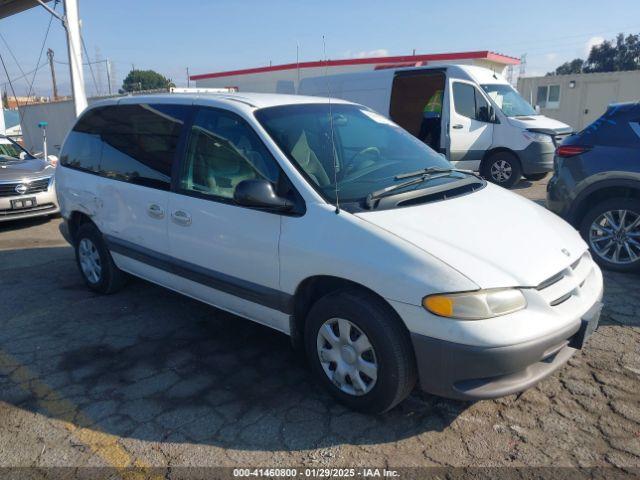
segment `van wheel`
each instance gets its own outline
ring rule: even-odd
[[[588,244],[595,261],[604,268],[622,272],[640,271],[640,200],[628,198],[614,198],[599,203],[586,214],[581,224],[580,233]]]
[[[518,158],[514,155],[508,152],[496,152],[483,161],[483,165],[480,173],[486,180],[506,188],[511,188],[521,179],[522,171]]]
[[[91,290],[104,294],[109,294],[114,293],[121,289],[126,283],[127,279],[127,275],[116,266],[100,232],[93,224],[85,223],[78,229],[75,239],[75,249],[76,259],[79,269],[84,280],[87,285]]]
[[[523,175],[525,179],[532,181],[538,181],[544,179],[548,174],[548,172],[542,172],[544,173],[526,174]]]
[[[380,299],[368,293],[355,290],[331,293],[317,301],[312,307],[307,317],[305,328],[305,347],[314,375],[333,396],[352,409],[369,413],[382,413],[389,410],[409,395],[416,382],[415,358],[408,333],[395,313]]]

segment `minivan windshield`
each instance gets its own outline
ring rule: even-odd
[[[453,167],[444,157],[383,116],[361,105],[325,104],[301,104],[265,108],[256,112],[256,117],[284,153],[323,195],[332,204],[336,199],[336,184],[340,202],[363,202],[368,194],[405,182],[407,177],[402,175],[429,168],[449,170]],[[465,174],[453,173],[451,179],[438,178],[438,183],[460,179]],[[412,188],[423,188],[423,184],[416,182]]]
[[[483,84],[482,87],[489,96],[503,112],[506,116],[511,117],[538,115],[534,109],[512,86],[504,84]]]

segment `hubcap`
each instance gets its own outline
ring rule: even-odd
[[[589,231],[589,241],[591,249],[600,257],[612,263],[622,265],[632,263],[640,259],[640,213],[629,210],[613,210],[602,213],[592,224]]]
[[[354,324],[348,320],[339,318],[333,318],[326,321],[319,330],[317,336],[317,352],[323,369],[328,378],[342,391],[350,395],[359,396],[366,394],[374,387],[377,378],[378,366],[373,346],[366,335]]]
[[[80,265],[83,273],[88,280],[92,283],[99,283],[101,276],[101,263],[99,254],[93,242],[86,238],[82,238],[78,246],[78,249]]]
[[[512,173],[512,167],[508,161],[502,160],[498,160],[492,164],[490,172],[492,177],[496,182],[501,183],[505,182],[511,177]]]

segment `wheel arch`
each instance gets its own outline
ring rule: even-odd
[[[361,284],[350,280],[339,277],[327,275],[317,275],[305,279],[298,285],[292,300],[292,314],[290,318],[290,337],[294,348],[302,348],[304,344],[304,332],[306,317],[313,304],[321,298],[327,295],[338,291],[357,290],[372,295],[382,302],[397,319],[408,333],[406,326],[396,311],[386,299],[372,289]]]
[[[587,187],[578,195],[568,216],[570,223],[575,227],[579,227],[582,221],[589,210],[599,203],[612,198],[635,198],[640,199],[640,179],[620,178],[613,178],[599,181]]]
[[[95,224],[89,215],[81,211],[76,210],[71,213],[67,221],[68,227],[69,236],[73,245],[75,245],[76,241],[77,232],[81,226],[87,223]]]
[[[521,160],[518,154],[513,150],[506,147],[495,147],[486,151],[484,154],[480,164],[480,171],[482,172],[483,168],[485,168],[490,157],[498,153],[507,153],[515,157],[520,165],[521,167]]]

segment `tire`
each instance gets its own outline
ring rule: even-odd
[[[85,223],[79,227],[75,237],[75,247],[76,261],[81,274],[87,286],[93,291],[104,294],[111,294],[120,290],[126,283],[128,279],[126,273],[117,268],[114,262],[103,238],[96,226],[90,223]],[[89,273],[91,270],[93,266],[93,274]]]
[[[626,198],[612,198],[604,201],[594,206],[583,218],[580,228],[580,233],[589,246],[594,260],[602,267],[606,269],[621,272],[629,272],[640,271],[640,199]],[[623,219],[625,228],[624,233],[619,229],[611,228],[609,218],[613,220],[615,225],[620,225],[620,216],[622,211],[626,212]],[[607,247],[609,241],[606,237],[608,231],[612,231],[612,239],[613,245]],[[618,249],[618,259],[614,258]],[[630,255],[629,250],[637,258]],[[625,246],[625,242],[630,249],[628,250]]]
[[[506,188],[511,188],[519,181],[522,175],[522,169],[518,158],[514,155],[508,152],[498,152],[491,155],[482,162],[481,174],[486,180]]]
[[[348,290],[327,295],[316,302],[308,313],[305,325],[305,347],[311,368],[318,381],[338,400],[352,409],[367,413],[382,413],[388,411],[408,396],[415,385],[417,377],[414,354],[409,335],[401,321],[388,305],[374,295],[357,290]],[[329,374],[336,378],[341,377],[333,372],[344,371],[340,366],[353,369],[342,376],[342,383],[334,383]],[[327,327],[332,328],[334,347],[327,339]],[[372,349],[359,348],[367,344],[362,341],[362,334]],[[350,331],[349,340],[339,334]],[[339,361],[331,362],[331,355],[337,356]],[[377,366],[375,371],[362,365]],[[320,358],[321,345],[324,363]],[[345,321],[350,325],[344,329]],[[320,335],[321,327],[325,333]]]
[[[548,174],[548,172],[543,172],[545,173],[525,174],[523,175],[525,179],[532,181],[538,181],[544,179]]]

